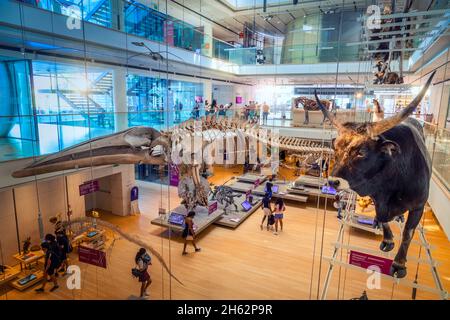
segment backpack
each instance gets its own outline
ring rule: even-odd
[[[270,214],[268,218],[268,221],[269,225],[274,225],[275,221],[275,218],[273,214]]]
[[[131,271],[132,276],[136,278],[138,278],[142,275],[142,271],[141,271],[137,268],[132,268]]]

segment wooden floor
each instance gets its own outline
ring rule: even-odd
[[[140,216],[121,217],[103,213],[101,218],[118,225],[125,231],[139,236],[161,253],[175,275],[182,281],[183,285],[171,280],[155,257],[151,272],[153,282],[150,289],[150,299],[317,299],[320,295],[329,264],[320,257],[332,256],[332,243],[336,241],[339,224],[334,210],[329,202],[327,211],[314,200],[297,206],[288,202],[284,221],[285,225],[283,232],[278,235],[259,229],[263,211],[258,210],[235,230],[213,225],[199,236],[198,243],[202,251],[194,254],[192,246],[188,248],[190,252],[187,256],[182,256],[182,243],[178,235],[170,234],[163,228],[149,224],[151,220],[157,216],[159,207],[174,208],[180,203],[175,189],[149,183],[140,183],[140,207],[142,212]],[[61,288],[52,293],[37,294],[31,289],[21,293],[15,290],[3,289],[1,299],[135,299],[139,292],[139,284],[130,274],[137,246],[119,237],[108,250],[107,258],[108,268],[104,269],[77,262],[75,253],[71,255],[72,262],[81,266],[82,290],[67,290],[64,279],[60,279]],[[327,299],[348,299],[359,296],[365,289],[370,299],[411,299],[411,288],[386,281],[381,281],[381,289],[367,290],[366,285],[367,274],[343,268],[336,267],[332,276]],[[440,262],[438,269],[444,286],[450,289],[450,251],[449,242],[431,214],[427,213],[424,222],[428,240],[434,246],[433,255]],[[344,241],[351,245],[378,250],[380,238],[372,234],[347,228]],[[242,174],[238,168],[221,169],[216,167],[212,183],[223,183],[233,175]],[[423,285],[434,286],[430,270],[425,264],[418,267],[418,282]],[[414,280],[418,263],[409,261],[408,266],[408,279]],[[418,290],[416,299],[439,299],[437,295]],[[412,244],[409,257],[418,257],[419,246]],[[342,251],[342,261],[348,261],[347,253]],[[421,258],[425,258],[425,253],[422,249]],[[289,178],[289,172],[282,173]]]

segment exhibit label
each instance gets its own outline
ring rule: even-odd
[[[210,214],[214,212],[218,209],[218,202],[216,201],[214,202],[209,204],[208,209],[208,214]]]
[[[80,185],[79,186],[79,190],[80,196],[82,196],[95,192],[99,190],[99,181],[97,180],[90,180],[92,181],[88,181]]]
[[[104,251],[98,250],[95,249],[82,246],[79,246],[78,250],[79,260],[81,262],[87,263],[93,265],[107,269],[106,260],[106,254]]]
[[[349,264],[360,267],[366,269],[373,268],[374,266],[379,268],[380,272],[383,274],[390,275],[390,268],[393,262],[393,260],[368,254],[361,252],[351,250],[349,258]]]

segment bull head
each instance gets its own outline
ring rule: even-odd
[[[370,184],[366,182],[383,169],[387,162],[401,152],[397,143],[391,140],[386,139],[383,135],[409,117],[419,104],[429,87],[434,76],[435,72],[433,72],[420,92],[408,106],[393,116],[373,123],[356,123],[352,122],[342,123],[333,115],[329,111],[322,103],[315,92],[316,101],[322,112],[338,130],[338,135],[333,143],[336,161],[333,169],[332,176],[346,180],[351,188],[363,196],[370,194]]]
[[[166,163],[166,151],[169,146],[165,137],[158,131],[152,128],[146,127],[134,127],[124,131],[102,137],[92,139],[88,141],[65,149],[60,152],[47,156],[37,161],[23,169],[13,172],[12,176],[18,178],[59,171],[95,166],[119,164],[149,164],[162,165]]]

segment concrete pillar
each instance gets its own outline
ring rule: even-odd
[[[204,36],[203,40],[202,51],[202,55],[209,57],[213,57],[213,34],[212,25],[210,24],[204,24],[203,27]]]
[[[211,105],[212,99],[212,81],[210,80],[204,80],[203,83],[203,92],[204,100],[207,100]]]
[[[126,76],[126,71],[123,69],[114,69],[113,72],[113,93],[115,116],[115,132],[124,130],[128,128],[128,114],[127,99]]]

